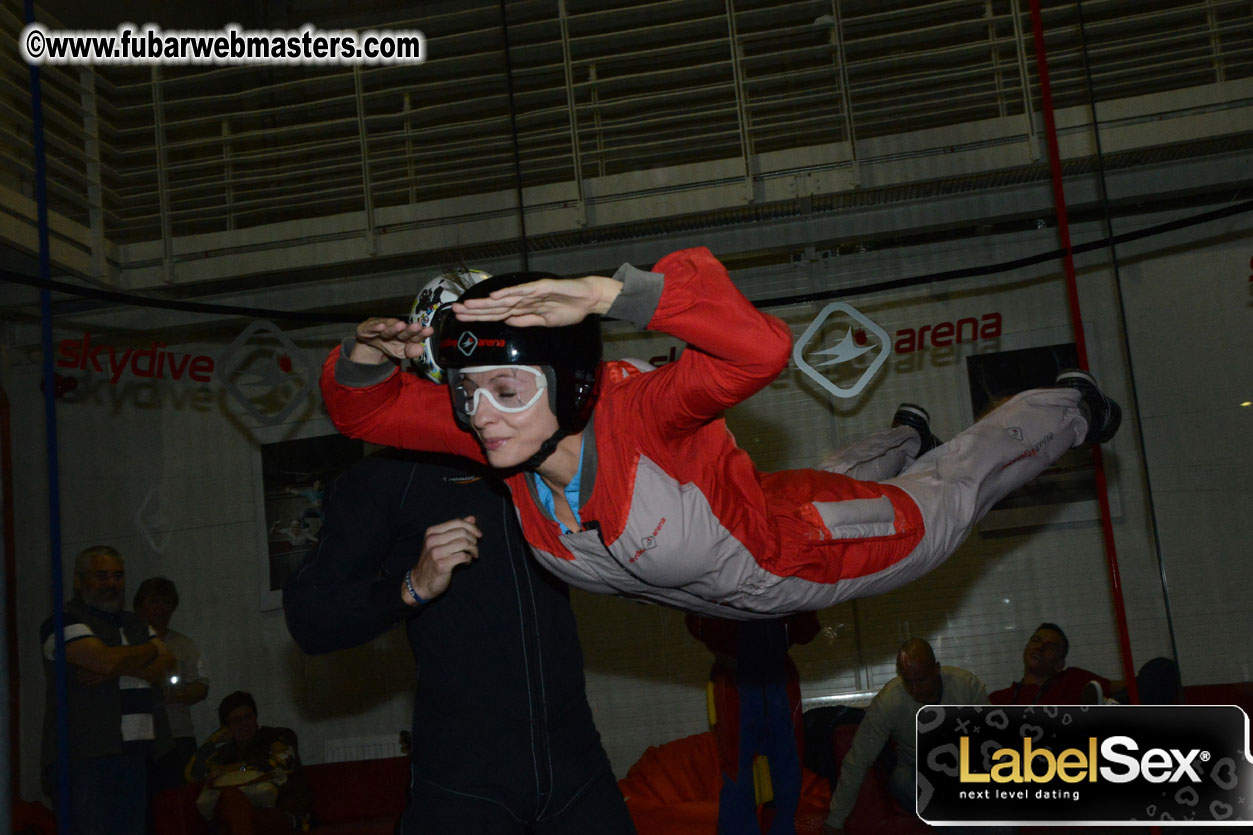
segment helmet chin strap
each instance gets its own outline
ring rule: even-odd
[[[521,470],[535,470],[555,452],[560,441],[570,434],[565,428],[559,428],[553,435],[543,442],[535,454],[516,467]]]

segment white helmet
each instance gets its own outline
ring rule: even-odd
[[[463,267],[443,271],[429,281],[421,290],[415,298],[409,314],[409,322],[430,326],[437,310],[457,300],[463,292],[479,282],[491,277],[488,272]],[[415,363],[422,372],[434,382],[442,384],[445,380],[443,371],[435,361],[435,347],[430,337],[423,341],[424,353]]]

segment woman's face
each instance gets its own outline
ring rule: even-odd
[[[468,416],[471,426],[483,447],[488,462],[493,468],[503,469],[518,466],[536,453],[542,444],[558,430],[558,422],[549,405],[546,380],[541,370],[533,366],[487,366],[462,370],[453,393],[454,406]]]

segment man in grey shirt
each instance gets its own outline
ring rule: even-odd
[[[839,834],[853,808],[866,773],[878,757],[889,737],[896,744],[897,762],[889,778],[889,790],[900,805],[911,812],[915,808],[916,780],[916,712],[926,704],[989,704],[986,688],[979,678],[964,669],[939,665],[929,642],[913,637],[899,648],[896,661],[897,676],[887,683],[873,699],[840,766],[838,782],[833,796],[827,825]]]

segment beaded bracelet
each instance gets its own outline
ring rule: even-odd
[[[417,593],[411,579],[411,571],[406,571],[404,578],[404,584],[406,589],[416,602],[417,607],[424,605],[427,601]]]

